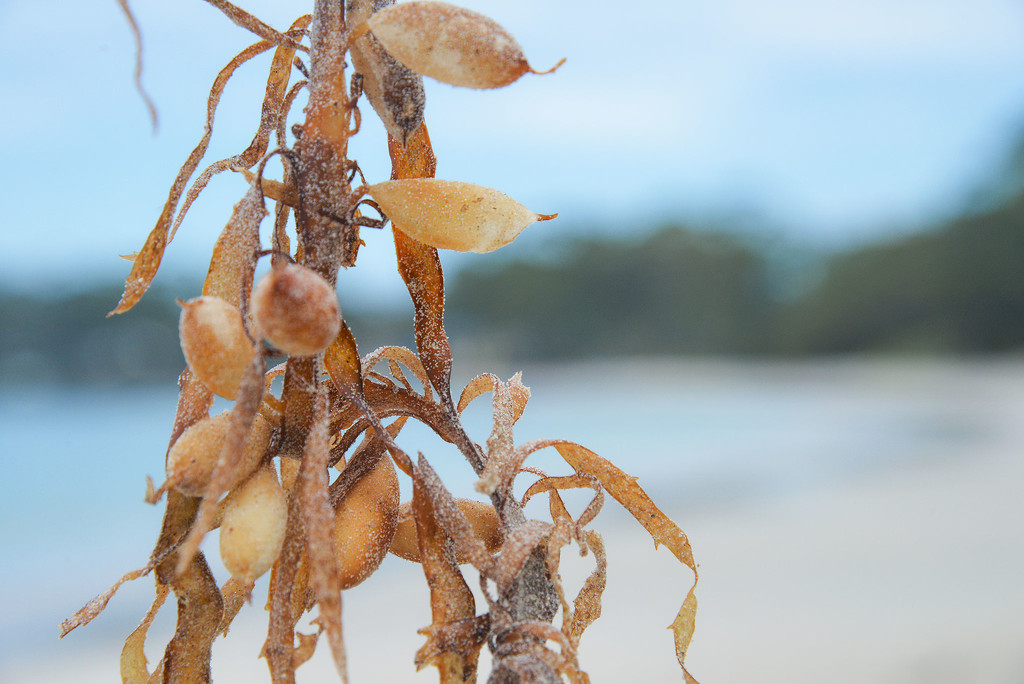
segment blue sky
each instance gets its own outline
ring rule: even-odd
[[[534,226],[506,251],[527,250],[565,232],[590,230],[628,234],[670,218],[757,215],[782,236],[813,245],[842,245],[874,238],[957,210],[989,172],[1004,159],[1024,123],[1024,6],[1016,0],[720,0],[705,2],[651,2],[625,9],[622,3],[482,0],[463,4],[490,15],[515,34],[538,70],[567,57],[565,66],[552,76],[529,76],[500,91],[478,92],[428,82],[427,118],[439,160],[439,176],[497,187],[540,213],[561,212],[560,220]],[[0,277],[5,285],[66,286],[121,278],[128,269],[115,255],[137,250],[150,229],[178,167],[202,132],[206,93],[217,69],[252,40],[201,0],[132,2],[146,40],[144,80],[160,111],[161,125],[155,137],[132,84],[134,42],[113,0],[61,3],[50,0],[1,0],[0,45],[7,68],[0,74],[2,147]],[[168,250],[164,268],[170,273],[202,270],[219,229],[245,188],[239,178],[225,176],[213,182]],[[256,126],[266,60],[243,67],[222,103],[209,162],[242,149]],[[387,237],[370,235],[352,286],[397,293]],[[368,125],[354,151],[371,181],[387,177],[382,130]],[[307,8],[308,3],[256,0],[240,3],[279,29]]]

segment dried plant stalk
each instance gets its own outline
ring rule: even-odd
[[[453,401],[452,349],[445,327],[444,278],[438,248],[485,251],[507,243],[532,221],[554,218],[527,210],[495,190],[435,179],[436,160],[424,122],[423,74],[471,87],[497,88],[532,70],[514,39],[490,18],[437,1],[315,0],[313,10],[280,32],[227,0],[207,0],[235,23],[261,38],[222,68],[209,91],[205,133],[177,174],[156,224],[136,255],[115,313],[127,312],[146,291],[179,224],[213,175],[229,169],[242,172],[248,186],[215,243],[202,294],[220,314],[203,318],[205,338],[183,323],[182,344],[189,365],[179,379],[179,399],[169,446],[166,484],[157,491],[150,480],[146,498],[153,503],[166,491],[164,521],[149,561],[64,622],[62,635],[97,617],[121,584],[154,571],[157,599],[121,651],[124,682],[208,682],[212,641],[227,630],[251,597],[255,577],[273,563],[266,605],[270,620],[263,650],[273,683],[291,684],[324,633],[339,676],[348,680],[342,621],[342,592],[375,572],[388,550],[421,565],[429,594],[432,624],[419,630],[426,642],[409,660],[418,668],[435,666],[442,683],[475,682],[481,648],[492,650],[491,683],[589,682],[576,649],[587,627],[600,617],[607,572],[604,544],[592,525],[608,493],[697,576],[690,543],[630,476],[607,460],[572,442],[546,439],[516,446],[514,430],[531,397],[519,374],[504,382],[490,372],[477,375]],[[334,291],[340,269],[354,265],[361,247],[360,228],[381,227],[391,220],[397,269],[413,301],[416,350],[386,346],[360,358],[353,330],[340,317]],[[228,80],[240,65],[273,48],[257,129],[246,149],[208,166],[185,191],[211,141],[215,111]],[[424,424],[465,458],[490,502],[457,500],[423,453],[414,462],[397,441],[410,419]],[[178,438],[195,424],[207,425],[214,392],[234,401],[225,435],[199,443],[215,464],[200,487],[178,486]],[[365,95],[388,131],[391,180],[365,181],[348,142],[361,128],[360,100]],[[143,650],[149,626],[165,596],[175,592],[178,624],[160,662],[150,673]],[[572,601],[559,573],[562,552],[575,542],[582,554],[593,554],[595,567]],[[459,416],[471,401],[491,392],[492,427],[482,446],[467,433]],[[692,584],[672,625],[683,678],[693,682],[683,663],[693,632],[696,603]],[[218,586],[200,547],[206,534],[223,523],[222,559],[238,575]],[[524,462],[533,452],[555,447],[571,472],[548,475]],[[577,518],[570,516],[560,492],[576,488],[592,489],[593,497]],[[550,521],[527,519],[523,509],[530,498],[547,493]],[[259,234],[267,197],[278,202],[269,250]],[[397,467],[412,483],[400,540]],[[263,177],[267,162],[278,154],[284,169],[281,181]],[[253,289],[259,259],[270,254],[273,270]],[[466,572],[477,574],[487,606],[477,606]],[[308,94],[302,122],[291,121],[299,93]],[[514,496],[519,475],[534,476],[521,501]],[[289,358],[268,372],[265,357],[279,351]],[[299,632],[299,622],[316,613],[314,633]],[[250,437],[259,449],[243,458]],[[332,484],[329,467],[342,469]],[[270,529],[262,539],[243,536]],[[268,150],[272,133],[279,148]]]

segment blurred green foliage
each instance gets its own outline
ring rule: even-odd
[[[767,264],[755,250],[728,236],[665,228],[637,244],[617,241],[583,241],[568,247],[564,261],[549,264],[513,263],[496,269],[483,266],[459,273],[448,297],[451,322],[476,345],[514,358],[529,357],[562,358],[582,355],[655,354],[746,354],[764,351],[773,309]]]

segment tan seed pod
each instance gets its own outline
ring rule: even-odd
[[[503,539],[496,511],[490,504],[468,499],[458,498],[455,502],[470,523],[477,537],[483,541],[488,552],[495,553],[502,547]],[[400,504],[397,529],[389,552],[416,563],[421,560],[416,523],[412,511],[412,501]],[[467,558],[462,557],[456,549],[456,560],[460,565],[469,562]]]
[[[246,332],[241,315],[237,309],[224,300],[214,296],[201,296],[179,304],[182,308],[179,323],[180,344],[187,363],[202,383],[216,394],[231,400],[235,399],[245,371],[255,353],[254,346]]]
[[[368,22],[369,28],[392,56],[415,72],[452,85],[483,89],[503,87],[532,70],[515,38],[498,23],[486,16],[458,6],[431,0],[413,0],[385,8],[373,15]]]
[[[557,215],[538,215],[499,191],[470,183],[429,178],[418,178],[387,181],[370,186],[368,191],[395,226],[419,241],[434,247],[459,251],[489,252],[511,242],[521,231],[534,222],[552,219]]]
[[[238,488],[229,495],[223,514],[220,532],[220,550],[222,561],[232,576],[251,582],[265,573],[274,563],[280,551],[285,535],[287,519],[287,498],[278,480],[273,464],[267,464],[242,483]]]
[[[295,356],[309,356],[318,354],[328,347],[340,330],[340,311],[335,291],[324,278],[312,270],[299,264],[289,263],[274,268],[257,282],[252,292],[251,311],[259,334],[280,351]]]
[[[230,422],[231,412],[225,412],[202,420],[185,430],[169,451],[166,464],[167,480],[164,487],[174,489],[189,496],[202,496],[213,474]],[[231,487],[235,486],[251,474],[259,465],[270,441],[272,429],[269,423],[261,416],[257,415],[248,436],[236,478]]]
[[[334,539],[342,590],[357,586],[374,572],[387,554],[396,530],[399,504],[399,490],[397,474],[391,458],[385,454],[376,467],[356,484],[337,508],[335,514]]]

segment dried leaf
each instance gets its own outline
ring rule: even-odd
[[[250,600],[254,586],[254,582],[233,576],[226,581],[221,590],[224,606],[222,620],[218,633],[226,635],[231,624],[243,605]]]
[[[144,652],[145,642],[148,630],[169,592],[169,587],[157,582],[156,589],[156,596],[153,603],[140,624],[127,638],[123,647],[120,660],[120,674],[123,684],[147,684],[151,676],[147,668],[147,659]]]
[[[428,178],[415,178],[382,182],[369,186],[368,191],[397,228],[421,242],[437,248],[461,251],[490,252],[513,241],[521,231],[534,222],[552,219],[557,215],[538,215],[499,191],[469,183]]]
[[[586,628],[601,616],[601,598],[607,582],[607,561],[601,536],[596,532],[589,530],[585,532],[587,545],[593,552],[597,564],[595,570],[587,579],[574,601],[571,617],[563,623],[563,629],[566,635],[573,644],[578,646],[581,637]]]
[[[400,362],[410,370],[420,382],[424,389],[424,397],[430,401],[432,397],[430,380],[420,358],[407,348],[399,346],[383,346],[365,356],[362,361],[362,367],[369,369],[385,358],[392,362]],[[389,367],[393,375],[408,388],[410,384],[392,363]]]
[[[494,560],[481,540],[475,535],[471,524],[456,504],[455,500],[431,467],[424,456],[420,454],[414,473],[414,483],[420,483],[426,496],[430,501],[434,515],[439,525],[452,540],[460,555],[467,559],[482,574],[489,577],[493,574]]]
[[[475,600],[457,564],[453,541],[436,519],[434,506],[427,483],[418,477],[413,480],[413,512],[422,567],[429,587],[432,613],[432,624],[427,633],[427,642],[416,654],[417,669],[430,664],[436,665],[442,684],[474,680],[479,650],[486,636],[486,631],[479,636],[480,623],[466,623],[475,618]],[[447,639],[453,630],[465,638],[467,629],[472,638]],[[421,456],[421,464],[427,463]]]
[[[292,38],[277,31],[254,16],[225,0],[207,0],[207,2],[217,8],[237,25],[274,44],[289,47],[293,49],[306,49]]]
[[[523,452],[537,450],[533,447],[554,446],[564,460],[578,472],[595,476],[610,494],[631,513],[650,534],[656,545],[663,544],[685,565],[694,572],[694,581],[678,614],[671,627],[675,637],[676,653],[686,681],[693,681],[684,664],[686,651],[693,633],[696,608],[695,588],[697,580],[697,569],[688,539],[678,526],[662,513],[637,483],[636,478],[628,475],[605,459],[577,444],[568,441],[550,440],[523,448]]]
[[[513,402],[507,385],[499,381],[494,388],[493,407],[492,431],[487,441],[486,463],[484,471],[476,485],[476,490],[489,495],[498,491],[503,497],[511,496],[511,490],[515,475],[513,455],[514,446],[513,439]]]
[[[93,599],[73,615],[63,621],[60,625],[60,639],[78,627],[88,624],[103,611],[109,601],[124,582],[132,581],[147,574],[153,570],[157,563],[152,559],[146,566],[125,574],[107,590]]]
[[[361,362],[353,335],[346,323],[342,320],[340,329],[335,339],[327,349],[324,355],[324,365],[336,388],[344,395],[348,393],[361,394],[362,390],[362,379]]]
[[[484,373],[473,378],[466,386],[460,396],[457,406],[457,410],[460,414],[472,401],[487,392],[493,392],[502,383],[496,375],[489,373]],[[530,389],[524,385],[522,385],[521,372],[514,375],[507,384],[513,404],[513,423],[517,422],[524,412],[530,396]]]
[[[338,565],[333,542],[333,513],[328,500],[327,460],[329,455],[328,416],[328,397],[326,384],[321,384],[317,394],[313,424],[308,436],[299,475],[298,484],[307,556],[310,568],[310,584],[320,609],[319,624],[327,634],[335,666],[343,682],[347,682],[347,657],[344,645],[341,617],[341,589]]]
[[[532,69],[515,39],[501,25],[482,14],[446,3],[429,0],[412,0],[378,11],[368,22],[369,28],[391,55],[416,72],[452,85],[476,88],[497,88],[510,84]]]
[[[202,554],[193,557],[186,569],[175,577],[171,585],[177,596],[178,618],[175,634],[167,646],[163,658],[165,681],[189,683],[210,682],[210,660],[212,643],[218,632],[222,618],[223,604],[219,589]]]
[[[251,185],[242,199],[235,205],[231,218],[217,240],[203,287],[203,295],[217,297],[229,303],[241,312],[250,295],[259,247],[259,227],[262,220],[267,214],[263,199],[255,185]]]
[[[282,118],[287,116],[286,93],[295,51],[292,47],[280,45],[275,52],[268,77],[259,127],[248,147],[240,153],[213,163],[202,172],[187,191],[183,205],[175,218],[171,233],[171,239],[183,221],[193,203],[214,175],[233,169],[247,169],[253,166],[266,154],[270,135],[278,126]],[[294,21],[288,34],[301,34],[311,20],[310,15],[305,15]]]
[[[155,226],[149,235],[143,247],[136,255],[125,285],[125,291],[118,305],[108,316],[127,312],[139,301],[151,283],[159,267],[166,246],[169,241],[168,235],[177,205],[188,181],[207,150],[212,133],[214,114],[226,83],[241,64],[269,49],[273,45],[262,41],[247,48],[237,55],[221,71],[216,78],[210,92],[207,108],[207,120],[204,135],[185,161],[169,191],[167,199]]]
[[[297,488],[290,493],[288,521],[284,545],[272,572],[271,583],[268,599],[270,616],[267,639],[262,652],[267,661],[274,683],[294,682],[295,655],[294,638],[294,628],[305,605],[304,586],[299,567],[307,565],[301,563],[304,536],[302,530],[299,492]]]

